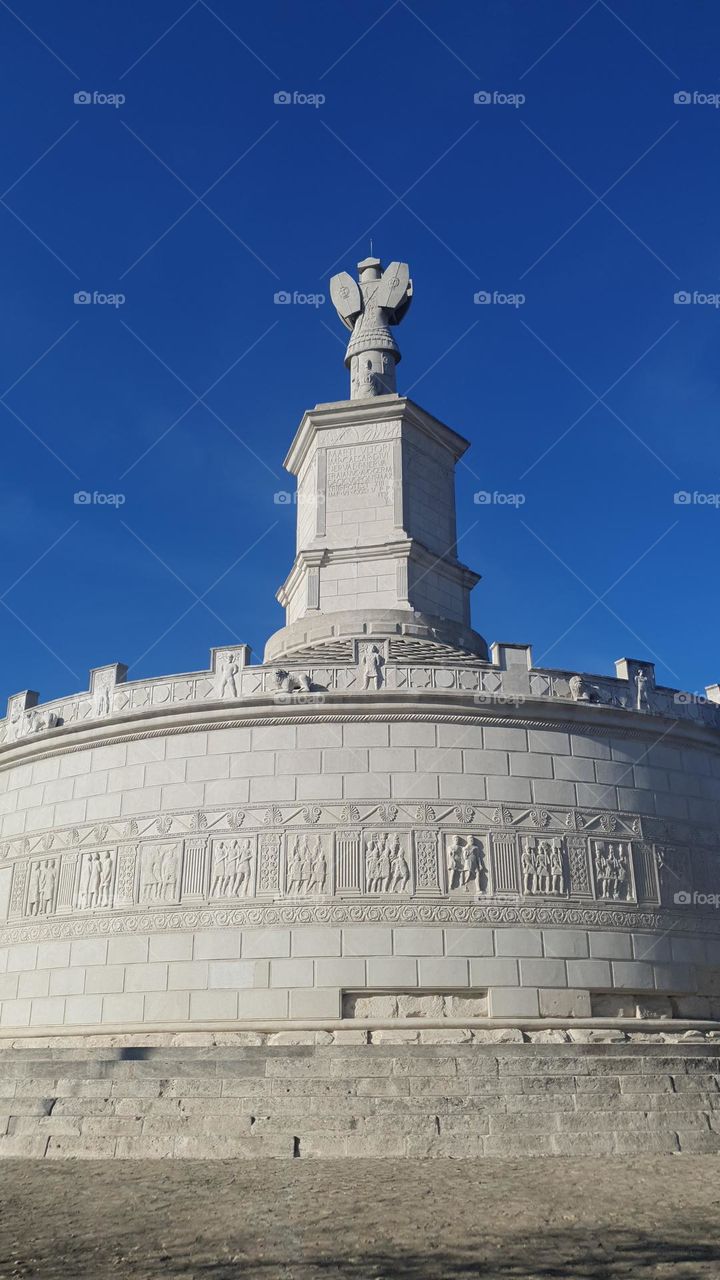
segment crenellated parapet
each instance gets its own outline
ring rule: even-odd
[[[119,663],[91,669],[87,691],[41,704],[37,692],[26,691],[10,696],[6,718],[0,722],[0,762],[5,748],[49,735],[57,738],[65,728],[95,727],[107,722],[154,713],[268,702],[277,707],[302,704],[322,706],[334,698],[361,694],[382,695],[384,700],[426,692],[459,698],[484,710],[549,702],[575,704],[579,710],[593,708],[600,716],[615,711],[655,717],[670,722],[720,730],[720,705],[715,684],[701,696],[656,685],[654,663],[636,659],[618,660],[615,677],[533,667],[531,646],[493,643],[489,662],[448,645],[406,636],[375,636],[371,633],[363,637],[345,636],[309,646],[281,664],[250,665],[250,647],[242,644],[211,649],[209,669],[128,682],[127,667]]]

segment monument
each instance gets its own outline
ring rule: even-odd
[[[646,1054],[688,1040],[709,1072],[720,1033],[720,687],[700,697],[657,685],[652,661],[626,657],[609,676],[535,667],[527,644],[487,643],[471,624],[470,596],[480,577],[457,558],[454,468],[470,444],[395,388],[399,350],[394,334],[413,297],[407,264],[369,258],[331,281],[331,296],[349,338],[350,398],[306,410],[284,463],[298,484],[295,562],[278,594],[287,618],[256,664],[243,644],[214,649],[207,670],[129,682],[121,662],[93,669],[87,690],[42,705],[34,691],[12,694],[0,734],[0,1045],[73,1036],[73,1044],[190,1045],[194,1033],[206,1044],[307,1045],[325,1078],[323,1046],[373,1053],[397,1044],[431,1055],[436,1044],[458,1046],[449,1074],[478,1069],[483,1045],[526,1050],[544,1042],[580,1075],[590,1070],[561,1055],[622,1044]],[[179,1154],[143,1147],[118,1137],[117,1154]],[[420,1069],[411,1056],[398,1070],[404,1082]],[[708,1101],[703,1149],[713,1149]],[[553,1128],[546,1150],[566,1150]],[[302,1149],[325,1154],[318,1135]],[[654,1105],[638,1094],[645,1120]]]

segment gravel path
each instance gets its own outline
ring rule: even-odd
[[[614,1160],[320,1161],[29,1162],[5,1160],[0,1166],[0,1279],[85,1280],[127,1276],[135,1280],[247,1280],[455,1280],[473,1277],[524,1280],[630,1277],[634,1280],[716,1280],[720,1272],[720,1164],[715,1156],[677,1156]]]

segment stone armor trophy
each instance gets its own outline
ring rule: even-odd
[[[412,284],[407,263],[392,262],[383,273],[380,258],[369,257],[358,264],[359,283],[346,272],[337,273],[330,281],[331,299],[343,323],[352,333],[346,352],[345,363],[351,373],[351,400],[396,393],[396,366],[402,356],[390,328],[399,323],[408,309],[412,296]]]

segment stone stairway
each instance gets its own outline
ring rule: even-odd
[[[659,1152],[720,1152],[720,1050],[717,1044],[440,1044],[289,1045],[90,1048],[82,1045],[55,1047],[48,1043],[34,1047],[0,1047],[0,1156],[46,1158],[430,1157],[577,1155],[601,1156]]]

